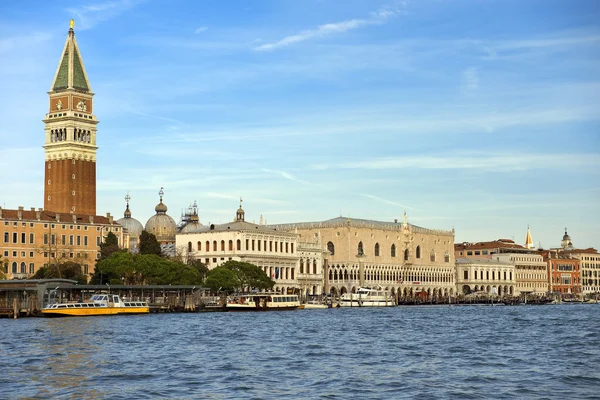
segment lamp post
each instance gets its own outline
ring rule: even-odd
[[[365,255],[363,249],[361,248],[363,247],[359,248],[358,253],[356,256],[358,260],[359,266],[359,285],[360,287],[364,287],[365,278],[364,267],[364,261]]]

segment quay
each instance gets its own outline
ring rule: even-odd
[[[0,281],[0,317],[7,317],[12,318],[41,316],[40,310],[48,304],[58,303],[81,302],[88,300],[93,294],[106,293],[116,294],[126,301],[144,301],[149,304],[151,313],[168,312],[189,312],[220,311],[224,310],[225,299],[211,295],[209,289],[190,285],[95,285],[79,284],[75,281],[66,279],[42,279],[38,280],[6,280]]]

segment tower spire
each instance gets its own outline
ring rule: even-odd
[[[528,224],[526,239],[525,243],[525,247],[529,249],[533,249],[535,247],[533,243],[531,234],[530,230],[530,226]]]
[[[69,30],[49,93],[49,109],[43,121],[45,125],[45,159],[44,208],[49,211],[68,214],[96,215],[96,126],[98,121],[93,113],[93,96],[73,29],[75,21],[71,20]]]

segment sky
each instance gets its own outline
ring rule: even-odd
[[[593,0],[414,0],[410,1],[342,0],[62,1],[0,2],[0,200],[2,208],[43,207],[44,124],[50,88],[67,35],[70,18],[75,19],[75,33],[94,96],[94,111],[99,121],[97,139],[97,212],[122,217],[128,192],[133,216],[143,224],[153,215],[161,186],[169,214],[178,222],[183,211],[196,201],[201,224],[232,222],[242,197],[247,221],[258,223],[262,215],[268,224],[327,220],[340,216],[388,221],[401,220],[405,211],[410,223],[431,229],[455,230],[455,242],[512,239],[523,245],[529,225],[535,245],[558,247],[566,226],[576,248],[600,247],[600,2]]]

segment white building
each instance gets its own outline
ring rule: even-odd
[[[466,295],[477,292],[484,292],[490,295],[495,295],[502,296],[514,294],[515,282],[515,267],[513,263],[505,261],[501,261],[490,259],[474,259],[460,258],[456,260],[456,283],[457,293]]]

